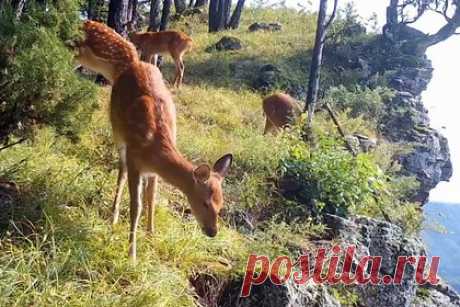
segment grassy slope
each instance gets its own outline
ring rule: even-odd
[[[21,205],[14,213],[19,216],[24,212],[35,223],[32,227],[19,218],[0,242],[0,305],[66,305],[187,306],[195,304],[187,278],[193,273],[212,271],[227,275],[241,271],[250,252],[257,251],[267,254],[278,254],[287,252],[284,242],[270,241],[270,230],[263,236],[246,237],[229,227],[223,227],[217,238],[209,239],[202,235],[194,220],[186,216],[180,210],[187,202],[175,189],[162,185],[156,217],[156,234],[150,239],[140,230],[138,247],[139,263],[135,268],[127,263],[127,195],[124,201],[121,224],[112,231],[108,224],[116,174],[116,155],[111,142],[105,105],[108,99],[108,90],[101,90],[100,108],[82,136],[81,144],[75,145],[46,129],[39,131],[33,143],[22,145],[0,153],[0,171],[22,186]],[[227,151],[235,154],[235,165],[225,187],[227,202],[230,208],[256,206],[270,201],[267,191],[266,177],[271,175],[284,151],[280,139],[262,138],[263,120],[261,109],[261,95],[246,89],[245,78],[233,76],[228,64],[238,60],[249,59],[265,63],[277,63],[288,70],[292,77],[302,81],[305,77],[307,50],[311,47],[314,33],[314,18],[286,11],[258,11],[246,10],[240,30],[230,32],[241,39],[246,47],[241,52],[205,53],[204,49],[227,33],[207,34],[205,24],[195,25],[191,31],[197,47],[186,59],[186,85],[174,95],[178,108],[178,139],[180,148],[191,160],[212,162]],[[280,21],[285,29],[278,33],[247,33],[247,26],[254,21]],[[166,77],[171,78],[172,67],[169,63],[165,70]]]

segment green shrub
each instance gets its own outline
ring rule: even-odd
[[[80,78],[74,73],[72,54],[65,46],[63,42],[77,35],[77,31],[79,23],[77,0],[56,1],[56,6],[48,5],[46,9],[32,2],[20,20],[16,19],[11,9],[7,5],[0,10],[0,67],[0,82],[2,89],[0,96],[1,103],[0,108],[0,141],[12,133],[24,133],[30,131],[31,127],[42,123],[54,126],[60,134],[75,137],[81,129],[89,121],[91,113],[95,108],[95,87],[91,83]]]
[[[385,176],[368,155],[359,155],[355,158],[342,147],[335,139],[328,137],[320,137],[318,148],[311,153],[306,145],[300,142],[292,147],[288,158],[281,161],[280,170],[283,177],[291,178],[296,181],[299,186],[297,200],[308,204],[312,200],[324,204],[324,208],[317,208],[326,212],[346,216],[352,208],[367,206],[375,201],[375,192],[384,188]]]
[[[383,115],[384,107],[384,103],[390,99],[393,95],[390,89],[382,87],[377,87],[376,89],[362,88],[364,89],[359,88],[353,91],[348,90],[343,86],[338,86],[330,89],[328,93],[328,98],[339,110],[349,110],[351,118],[352,117],[364,116],[364,118],[375,122]]]

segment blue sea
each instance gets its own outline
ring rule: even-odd
[[[426,222],[422,235],[427,247],[428,256],[440,256],[441,260],[440,264],[439,275],[458,291],[460,292],[460,204],[452,204],[435,202],[431,202],[424,206],[424,211]]]

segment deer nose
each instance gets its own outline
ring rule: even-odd
[[[212,238],[216,236],[217,234],[217,228],[203,228],[203,231],[207,236]]]

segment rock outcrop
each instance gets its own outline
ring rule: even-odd
[[[330,229],[330,236],[328,241],[322,240],[315,243],[316,247],[324,247],[329,248],[338,243],[344,251],[346,247],[352,246],[356,247],[352,265],[352,274],[354,273],[361,259],[366,256],[381,256],[382,260],[378,276],[394,276],[399,256],[426,256],[425,248],[421,240],[415,236],[407,236],[399,226],[387,222],[365,217],[351,217],[347,219],[332,215],[326,215],[326,222]],[[341,297],[340,289],[330,285],[320,285],[313,283],[311,279],[305,284],[301,285],[296,284],[291,277],[284,285],[274,285],[269,280],[260,285],[253,285],[251,295],[245,299],[239,296],[241,290],[242,280],[236,280],[230,283],[220,298],[219,306],[264,307],[280,307],[307,306],[330,307],[342,306],[337,296]],[[416,266],[407,263],[400,285],[370,285],[354,285],[347,288],[356,295],[360,306],[389,307],[387,306],[409,307],[422,306],[426,307],[449,306],[460,306],[460,295],[442,282],[436,285],[427,284],[423,286],[418,285],[415,278]],[[313,272],[314,264],[312,251],[298,251],[310,256],[310,272]]]
[[[403,174],[415,176],[420,183],[420,187],[412,199],[424,203],[428,200],[429,192],[441,181],[448,181],[452,174],[452,167],[447,139],[431,127],[427,111],[423,105],[421,95],[426,88],[432,77],[432,68],[429,60],[419,61],[419,67],[401,68],[392,75],[389,85],[395,90],[395,96],[386,104],[386,115],[381,122],[381,128],[384,136],[393,142],[403,142],[411,145],[412,149],[410,153],[400,156],[399,160],[403,167]]]

